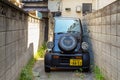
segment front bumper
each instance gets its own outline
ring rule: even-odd
[[[46,54],[50,56],[48,57],[49,59],[48,60],[50,61],[46,61],[50,63],[46,64],[45,65],[50,68],[54,68],[67,69],[74,69],[87,68],[89,67],[89,65],[87,62],[87,65],[85,64],[86,60],[87,60],[88,63],[89,61],[89,59],[85,59],[84,58],[83,54],[67,54],[54,53],[50,53]],[[77,56],[77,58],[82,60],[82,65],[78,66],[71,66],[70,63],[70,59],[76,59]],[[53,57],[55,56],[59,56],[57,58]],[[47,57],[46,56],[46,58],[47,58]],[[84,67],[84,65],[85,65],[85,66]]]

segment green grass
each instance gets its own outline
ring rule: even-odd
[[[45,51],[47,47],[46,48],[46,43],[44,43],[44,45],[43,43],[41,47],[40,47],[35,55],[35,59],[42,58],[44,57]]]
[[[32,57],[29,61],[27,65],[22,69],[19,80],[33,80],[34,77],[33,76],[32,69],[36,61],[39,57],[43,58],[44,56],[44,55],[46,48],[46,44],[44,43],[40,48],[40,50],[39,48],[34,58]]]
[[[19,80],[33,80],[33,76],[32,69],[34,65],[34,63],[37,61],[33,58],[31,58],[27,65],[22,69]]]
[[[93,71],[95,76],[95,80],[105,80],[104,76],[100,70],[98,66],[95,66]]]

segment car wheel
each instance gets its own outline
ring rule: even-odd
[[[89,53],[84,53],[83,56],[83,71],[86,72],[90,71],[90,57]]]
[[[45,72],[50,72],[50,66],[51,62],[50,64],[51,60],[51,55],[48,53],[46,53],[44,59],[44,66]]]
[[[44,70],[45,68],[45,72],[50,72],[50,68],[48,66],[47,68],[45,64]]]

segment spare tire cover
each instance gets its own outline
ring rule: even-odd
[[[77,41],[74,36],[70,35],[67,34],[67,35],[62,36],[59,41],[59,48],[64,51],[71,51],[75,49],[77,44]]]

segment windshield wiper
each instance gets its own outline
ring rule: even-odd
[[[56,34],[64,34],[66,32],[59,32]]]
[[[73,33],[80,33],[77,31],[68,31],[66,32]]]

